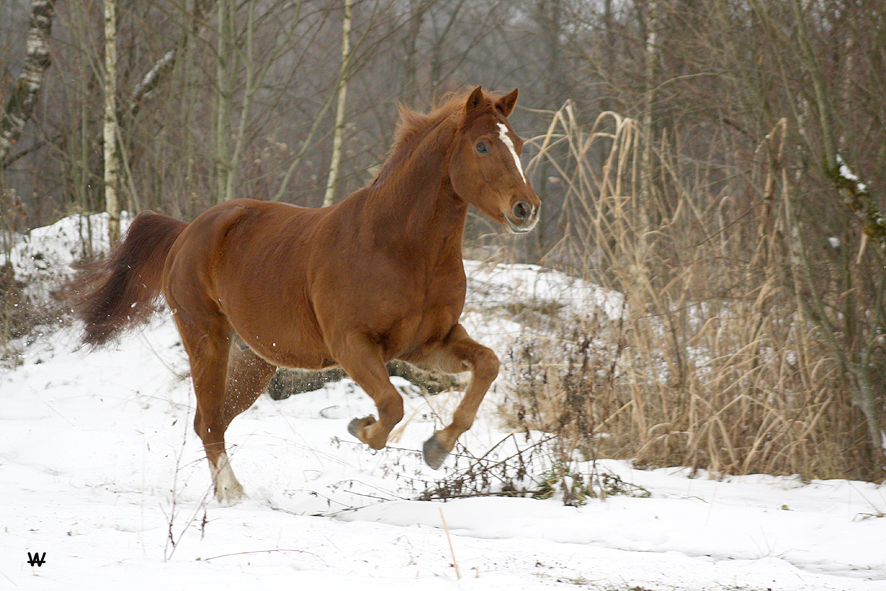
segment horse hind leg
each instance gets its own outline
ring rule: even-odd
[[[215,330],[200,331],[201,337],[197,337],[190,347],[181,326],[180,330],[191,360],[192,376],[197,402],[194,426],[203,443],[217,500],[222,504],[231,505],[238,503],[245,495],[242,486],[235,476],[226,451],[225,432],[232,419],[251,406],[268,384],[276,369],[253,353],[250,349],[242,350],[231,336],[230,328],[219,327]]]
[[[222,451],[214,460],[208,460],[215,495],[219,503],[225,505],[233,505],[240,501],[245,495],[242,485],[237,479],[232,469],[226,452]]]
[[[222,421],[225,429],[235,417],[251,407],[259,396],[266,390],[277,368],[256,355],[251,349],[245,348],[239,339],[235,339],[229,350]],[[237,480],[227,459],[227,455],[223,452],[216,465],[218,471],[215,475],[216,495],[220,502],[224,499],[228,502],[235,502],[244,496],[242,485]]]
[[[201,341],[197,347],[189,347],[187,338],[182,330],[183,339],[191,361],[191,373],[196,399],[196,409],[193,427],[203,444],[208,463],[216,498],[223,504],[234,504],[244,495],[242,487],[233,474],[226,451],[224,435],[227,425],[223,418],[224,397],[227,363],[224,338],[217,339],[209,338]]]

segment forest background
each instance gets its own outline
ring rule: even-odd
[[[424,111],[443,93],[472,85],[505,92],[519,87],[520,99],[511,123],[526,142],[522,161],[544,204],[542,221],[532,236],[513,239],[473,213],[465,237],[468,256],[490,262],[526,262],[560,270],[624,295],[619,313],[566,314],[554,299],[507,311],[536,327],[512,346],[507,363],[518,370],[502,417],[518,429],[542,429],[560,436],[564,454],[634,458],[639,464],[702,467],[721,474],[764,473],[883,480],[886,461],[886,306],[886,202],[886,12],[880,0],[147,0],[7,0],[0,7],[0,252],[8,250],[20,233],[75,213],[155,210],[188,220],[213,203],[234,197],[276,200],[314,207],[342,198],[369,182],[392,142],[399,102]],[[59,312],[35,306],[8,266],[0,274],[0,350],[11,357],[10,343]]]

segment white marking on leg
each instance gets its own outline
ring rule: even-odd
[[[216,466],[209,462],[210,470],[215,487],[216,497],[220,503],[231,505],[235,504],[244,497],[243,488],[235,476],[229,462],[227,455],[223,451],[218,458]]]
[[[499,133],[499,137],[501,140],[509,150],[514,160],[516,166],[522,177],[524,182],[528,184],[521,162],[515,148],[515,146],[508,134],[508,130],[506,125],[502,123],[498,123]]]

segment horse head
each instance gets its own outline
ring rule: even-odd
[[[514,108],[519,93],[516,89],[509,94],[500,98],[490,97],[478,86],[468,97],[465,105],[464,114],[457,131],[450,161],[450,176],[453,188],[457,195],[473,205],[487,216],[503,225],[512,233],[523,233],[531,231],[538,221],[541,202],[528,181],[520,161],[523,141],[513,130],[508,119]]]

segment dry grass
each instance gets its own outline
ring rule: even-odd
[[[805,478],[834,477],[873,478],[876,474],[866,442],[863,420],[852,402],[843,373],[798,303],[781,237],[785,234],[783,196],[772,193],[771,172],[762,161],[737,181],[729,164],[683,160],[666,137],[657,144],[657,178],[646,200],[638,196],[637,124],[612,113],[603,113],[588,131],[579,126],[568,104],[553,115],[547,134],[532,141],[539,151],[531,166],[547,162],[563,189],[564,208],[556,213],[565,229],[564,237],[545,254],[543,262],[625,295],[623,319],[557,319],[553,332],[549,318],[538,331],[547,337],[530,337],[514,345],[507,365],[513,368],[503,415],[515,429],[536,429],[560,435],[567,451],[580,450],[588,456],[625,457],[650,465],[686,465],[720,474],[798,474]],[[760,198],[748,199],[749,186],[759,189]]]

